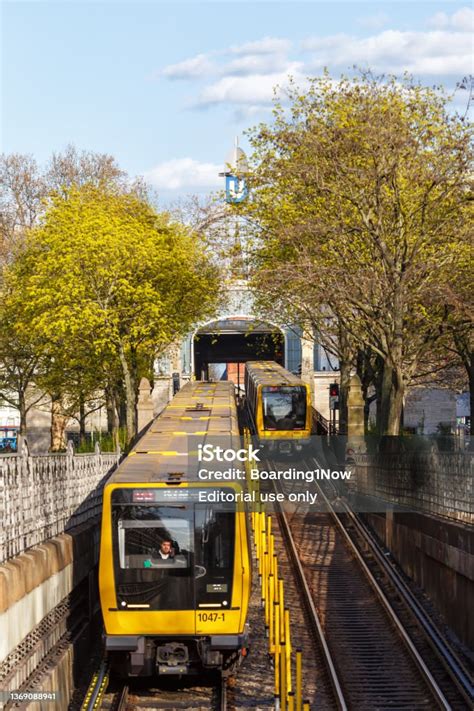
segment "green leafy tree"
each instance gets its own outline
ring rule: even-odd
[[[35,405],[39,405],[44,399],[44,393],[34,387],[36,378],[47,369],[49,363],[48,350],[45,340],[32,331],[25,317],[24,310],[24,301],[22,293],[14,289],[8,284],[3,287],[0,308],[0,399],[18,409],[20,418],[20,434],[25,435],[27,414]]]
[[[65,195],[55,197],[40,226],[32,232],[27,249],[9,272],[9,280],[23,293],[25,316],[34,332],[39,334],[60,353],[91,352],[91,362],[116,363],[122,377],[126,403],[128,438],[133,438],[137,429],[136,406],[140,376],[149,372],[151,359],[187,332],[196,321],[213,313],[218,297],[218,275],[203,255],[199,241],[180,225],[171,223],[166,215],[158,214],[134,193],[125,193],[87,184],[80,187],[72,186]]]
[[[447,98],[442,92],[415,85],[408,78],[379,80],[367,74],[351,80],[331,81],[328,76],[312,80],[305,94],[293,86],[289,92],[289,108],[276,105],[274,123],[255,128],[251,134],[255,169],[251,180],[252,197],[245,209],[257,225],[255,290],[265,301],[278,290],[285,289],[285,299],[307,316],[324,339],[343,336],[356,357],[357,349],[367,350],[381,361],[380,396],[380,432],[398,434],[405,394],[419,367],[433,350],[446,341],[446,311],[439,286],[456,272],[468,240],[465,192],[472,160],[471,131],[462,119],[447,112]]]

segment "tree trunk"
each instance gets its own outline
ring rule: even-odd
[[[118,411],[120,407],[120,400],[117,389],[112,386],[107,386],[105,390],[106,407],[107,417],[107,432],[112,435],[113,445],[115,450],[120,446],[119,429],[120,424],[119,419]]]
[[[21,390],[18,394],[18,407],[20,415],[20,421],[19,434],[26,437],[26,424],[27,410],[25,392]]]
[[[362,393],[364,401],[364,422],[365,432],[368,433],[371,428],[370,415],[370,408],[372,403],[376,401],[376,430],[379,422],[380,401],[381,387],[381,379],[383,367],[380,356],[374,354],[369,346],[364,350],[359,350],[357,356],[356,367],[356,371],[361,381]],[[369,391],[372,387],[374,392],[369,395]]]
[[[344,328],[343,324],[339,321],[339,345],[340,349],[339,358],[340,375],[339,392],[339,434],[347,434],[348,414],[348,400],[350,381],[350,373],[354,358],[354,350],[351,346]]]
[[[64,436],[67,420],[62,411],[60,396],[54,395],[52,396],[51,411],[51,443],[50,450],[53,452],[61,451],[66,448],[66,444]]]
[[[129,444],[131,442],[137,433],[137,413],[136,409],[137,395],[136,380],[134,374],[128,364],[122,345],[119,346],[119,356],[123,372],[125,393],[127,440]]]
[[[400,428],[404,397],[404,385],[401,377],[389,363],[385,362],[383,370],[381,392],[381,419],[380,434],[396,436],[400,434]]]
[[[339,400],[339,434],[347,434],[348,414],[348,399],[349,391],[352,360],[340,360],[340,377]]]
[[[404,397],[404,387],[399,385],[397,387],[393,387],[390,400],[390,406],[388,414],[387,428],[386,435],[398,436],[400,434]]]
[[[113,395],[110,386],[106,386],[104,390],[105,398],[106,409],[107,425],[107,430],[108,434],[112,434],[114,429],[114,421],[116,417],[115,406]]]
[[[84,397],[81,392],[79,403],[79,441],[80,445],[84,444],[86,440],[86,418]]]
[[[472,437],[473,428],[472,423],[473,423],[474,409],[474,351],[471,351],[470,354],[469,363],[466,367],[468,376],[469,387],[470,393],[470,432]]]

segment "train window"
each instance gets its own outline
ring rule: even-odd
[[[199,548],[203,564],[209,570],[219,570],[231,568],[233,561],[233,541],[235,513],[219,511],[213,508],[204,508],[196,507],[196,547]]]
[[[194,609],[194,518],[193,507],[188,505],[170,506],[166,505],[130,503],[132,497],[123,494],[123,490],[116,490],[112,496],[113,545],[117,603],[120,610],[145,608],[156,610]]]
[[[134,521],[119,519],[118,524],[119,558],[121,568],[144,568],[175,566],[189,567],[189,552],[191,548],[190,533],[190,524],[179,520],[162,518],[158,521]]]
[[[119,564],[121,569],[165,567],[186,567],[190,565],[189,555],[192,550],[192,511],[187,507],[181,506],[177,507],[140,505],[125,506],[116,519]]]
[[[306,421],[306,389],[302,386],[264,386],[262,389],[262,400],[264,429],[269,430],[278,430],[283,431],[304,429]]]
[[[169,505],[145,497],[137,504],[131,489],[117,489],[112,494],[113,554],[118,609],[130,609],[145,608],[153,610],[195,609],[196,604],[219,603],[226,604],[231,598],[234,561],[235,529],[235,510],[232,504],[222,504],[217,507],[200,505],[193,502]],[[162,542],[167,542],[164,551],[160,552]]]
[[[195,510],[195,549],[196,579],[196,598],[198,604],[213,604],[227,602],[231,599],[232,592],[235,538],[235,523],[236,519],[234,511],[226,511],[212,507],[203,507],[197,506]]]

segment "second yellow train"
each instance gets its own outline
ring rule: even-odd
[[[245,367],[245,391],[246,405],[252,431],[260,445],[264,446],[272,454],[289,454],[295,451],[297,452],[310,445],[312,428],[312,410],[311,393],[309,385],[274,361],[248,361]]]

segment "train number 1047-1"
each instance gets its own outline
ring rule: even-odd
[[[225,622],[225,612],[198,612],[198,618],[199,622]]]

